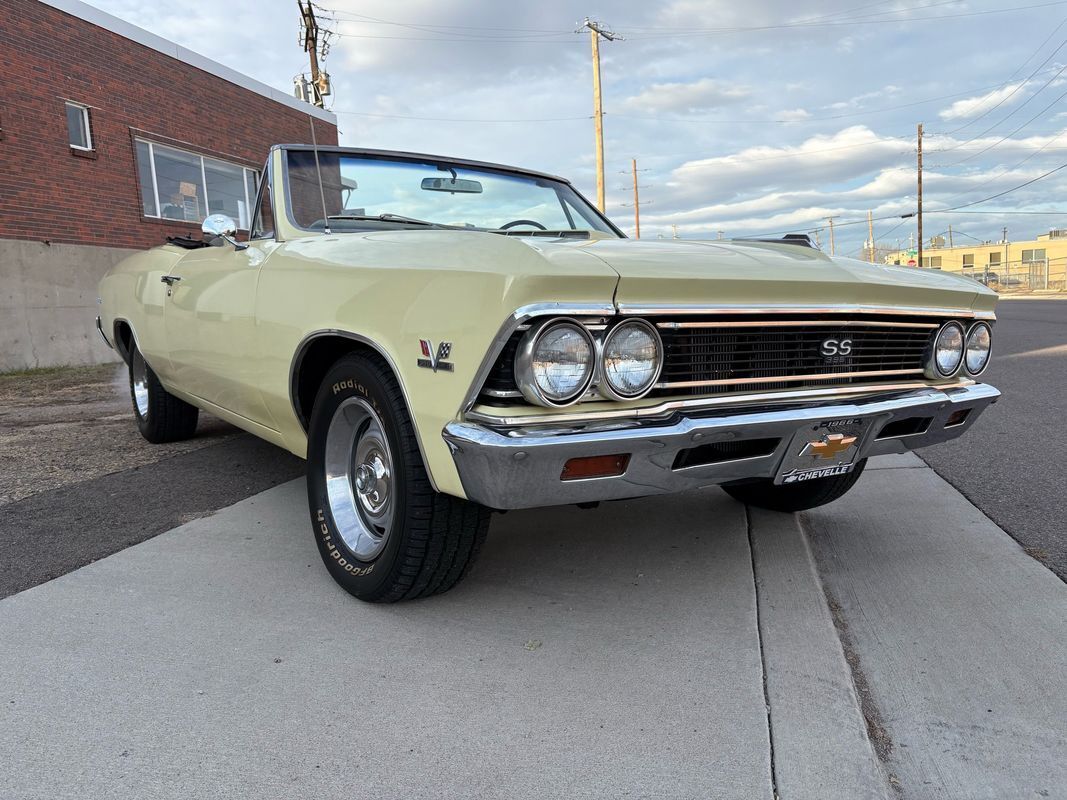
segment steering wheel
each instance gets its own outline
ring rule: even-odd
[[[521,225],[528,225],[534,227],[543,231],[548,229],[543,225],[537,221],[526,219],[517,219],[500,226],[499,230],[507,230],[513,227]]]

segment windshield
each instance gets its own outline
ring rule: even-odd
[[[318,170],[314,151],[287,151],[288,184],[293,221],[305,230],[324,230],[324,216],[328,217],[331,233],[385,228],[448,227],[521,233],[595,231],[617,235],[607,222],[567,184],[558,180],[440,162],[427,162],[332,152],[318,152]],[[321,194],[318,176],[321,172]]]

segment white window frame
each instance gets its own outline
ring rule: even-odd
[[[71,135],[68,122],[68,144],[73,149],[89,152],[93,150],[93,142],[92,131],[90,121],[89,106],[65,99],[65,118],[67,107],[78,109],[81,113],[82,122],[85,132],[85,139],[87,146],[76,145],[70,141]]]
[[[167,148],[198,158],[200,162],[200,172],[204,195],[204,212],[210,211],[206,175],[206,157],[242,170],[242,178],[245,200],[245,210],[248,218],[245,225],[241,226],[241,220],[236,220],[239,230],[250,231],[254,215],[249,196],[248,189],[248,173],[252,173],[254,185],[258,187],[260,176],[259,171],[245,166],[214,157],[168,145],[161,145]],[[142,214],[145,218],[154,219],[162,219],[155,160],[155,143],[149,139],[134,136],[136,155],[136,142],[147,144],[154,198],[155,214]],[[183,220],[167,220],[171,222],[183,222]]]

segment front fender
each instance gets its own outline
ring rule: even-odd
[[[618,274],[579,247],[548,255],[526,244],[490,234],[424,231],[375,236],[378,242],[353,242],[354,233],[286,242],[264,266],[257,295],[257,321],[261,335],[264,396],[274,422],[290,450],[306,457],[306,433],[295,409],[290,385],[295,361],[309,338],[333,331],[351,335],[381,352],[396,373],[408,406],[430,477],[437,491],[465,497],[450,451],[441,435],[446,425],[458,418],[483,365],[500,332],[519,308],[533,305],[578,304],[610,311]],[[451,370],[421,367],[423,338],[429,341],[435,354],[441,342],[449,342]]]

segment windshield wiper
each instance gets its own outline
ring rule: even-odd
[[[390,213],[384,213],[377,215],[330,215],[327,220],[383,221],[384,222],[393,222],[439,228],[450,228],[455,226],[450,226]]]

